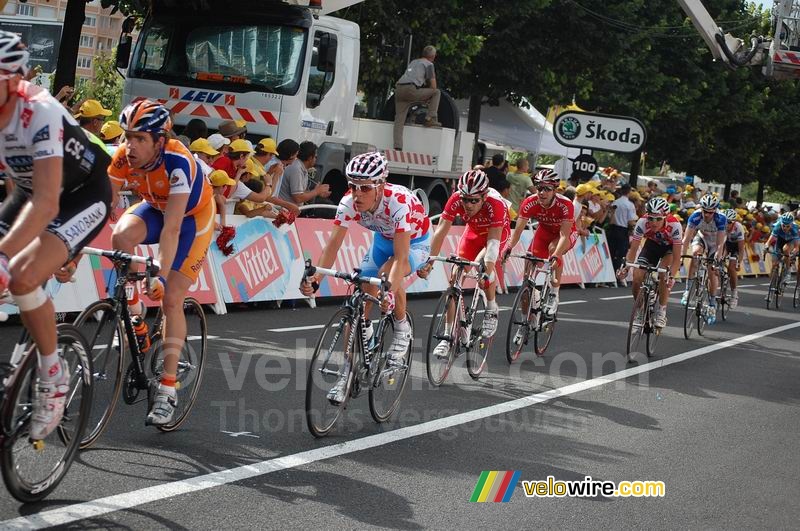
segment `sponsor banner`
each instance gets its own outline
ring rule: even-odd
[[[103,298],[110,296],[108,290],[113,288],[116,281],[116,273],[110,260],[96,256],[86,256],[81,261],[81,266],[85,262],[90,264],[98,297]],[[203,265],[197,280],[190,288],[187,295],[196,299],[202,304],[215,304],[218,299],[211,265],[207,258]],[[111,250],[111,236],[115,223],[109,222],[88,247]],[[146,256],[157,257],[158,245],[155,245],[140,245],[136,247],[134,253],[140,256]],[[141,298],[149,308],[160,304],[152,301],[145,296]],[[117,220],[125,211],[116,209]],[[211,247],[216,247],[213,241]]]
[[[579,237],[575,247],[570,251],[570,255],[574,253],[580,267],[583,283],[615,283],[615,275],[606,238],[605,232],[593,232],[587,237]]]
[[[217,275],[221,297],[227,303],[251,302],[302,298],[299,288],[304,268],[299,237],[294,225],[286,225],[280,228],[275,228],[270,220],[262,218],[249,219],[242,216],[230,216],[225,219],[236,228],[236,235],[232,242],[235,252],[229,256],[224,256],[217,246],[216,242],[212,242],[210,253]]]

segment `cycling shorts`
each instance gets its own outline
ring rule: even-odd
[[[197,280],[213,238],[216,211],[214,201],[210,201],[192,215],[185,216],[181,225],[178,244],[174,260],[171,269],[181,273],[193,282]],[[142,243],[150,245],[159,243],[160,238],[164,223],[164,213],[144,201],[128,208],[124,215],[135,215],[144,221],[147,231],[145,239]]]
[[[467,260],[474,261],[482,250],[485,249],[488,239],[488,234],[483,235],[479,235],[473,231],[467,228],[460,239],[457,253],[459,257]],[[499,249],[498,260],[502,258],[505,249],[509,241],[509,231],[503,231],[501,238]]]
[[[393,240],[386,238],[379,233],[375,232],[372,245],[362,260],[360,268],[363,276],[377,277],[379,271],[389,259],[394,256]],[[417,238],[411,240],[409,255],[410,274],[414,273],[427,262],[430,255],[431,241],[430,230],[425,234]]]
[[[529,248],[529,252],[539,259],[547,259],[551,256],[550,247],[555,241],[557,243],[560,237],[560,231],[549,231],[540,226],[535,231],[532,243]],[[569,238],[569,245],[565,253],[572,249],[575,245],[577,241],[577,231],[571,231]]]
[[[707,242],[705,238],[701,234],[697,233],[694,237],[692,241],[692,246],[700,246],[706,251],[708,258],[712,258],[715,256],[717,249],[716,245],[716,241],[712,242]]]
[[[68,261],[76,257],[82,248],[92,242],[105,226],[110,214],[111,188],[109,180],[104,168],[97,167],[92,173],[88,180],[81,186],[69,192],[62,192],[59,201],[59,212],[55,217],[44,230],[60,238],[68,250]],[[16,186],[11,194],[0,206],[0,238],[7,234],[23,208],[31,198],[21,186]]]
[[[726,242],[726,249],[729,256],[733,258],[738,258],[739,250],[739,246],[738,242]]]
[[[665,257],[672,254],[672,245],[661,245],[652,240],[647,239],[644,244],[636,261],[636,264],[647,267],[657,267],[661,260]]]

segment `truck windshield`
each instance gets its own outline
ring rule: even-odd
[[[307,31],[299,27],[275,25],[191,24],[186,21],[158,20],[145,27],[141,36],[135,63],[130,73],[131,77],[162,80],[167,83],[233,90],[258,90],[281,94],[293,94],[297,92],[301,78],[301,65]]]

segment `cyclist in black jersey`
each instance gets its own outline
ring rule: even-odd
[[[107,169],[110,159],[101,142],[88,136],[64,107],[45,90],[24,80],[28,72],[28,52],[17,34],[0,31],[0,174],[13,183],[13,190],[0,206],[0,292],[8,289],[19,308],[23,322],[31,334],[38,350],[38,380],[34,390],[30,438],[37,440],[45,438],[59,423],[63,414],[69,379],[66,365],[57,352],[55,313],[54,306],[42,286],[98,234],[105,224],[110,212],[111,190]]]

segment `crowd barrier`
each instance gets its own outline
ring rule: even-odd
[[[332,221],[323,219],[299,218],[294,224],[276,228],[269,219],[227,215],[227,222],[236,227],[236,235],[232,242],[234,253],[226,257],[213,241],[206,261],[195,284],[190,288],[190,295],[204,304],[211,305],[215,313],[226,313],[226,304],[302,299],[299,288],[306,258],[316,263],[333,229]],[[60,284],[54,280],[48,282],[46,289],[53,299],[57,312],[77,312],[98,299],[107,296],[107,286],[114,286],[114,271],[108,259],[92,256],[81,259],[73,283]],[[575,247],[565,256],[562,283],[583,286],[590,283],[615,283],[615,277],[605,232],[599,229],[585,237],[579,237]],[[358,266],[373,241],[371,232],[358,225],[351,225],[333,267],[347,272]],[[449,267],[437,265],[427,280],[411,275],[405,280],[408,293],[443,292],[448,286]],[[770,256],[765,262],[760,259],[764,244],[748,244],[740,268],[740,275],[766,275],[772,266]],[[498,273],[502,291],[521,284],[525,261],[512,257]],[[348,285],[337,279],[325,277],[321,284],[317,297],[341,296],[347,293]],[[455,254],[464,226],[453,226],[443,245],[441,255]],[[91,245],[109,250],[113,223],[107,226]],[[520,255],[530,245],[533,233],[527,229],[513,252]],[[155,256],[157,245],[137,247],[137,254]],[[0,311],[15,313],[15,307],[0,305]],[[685,276],[686,268],[682,267],[680,276]]]

